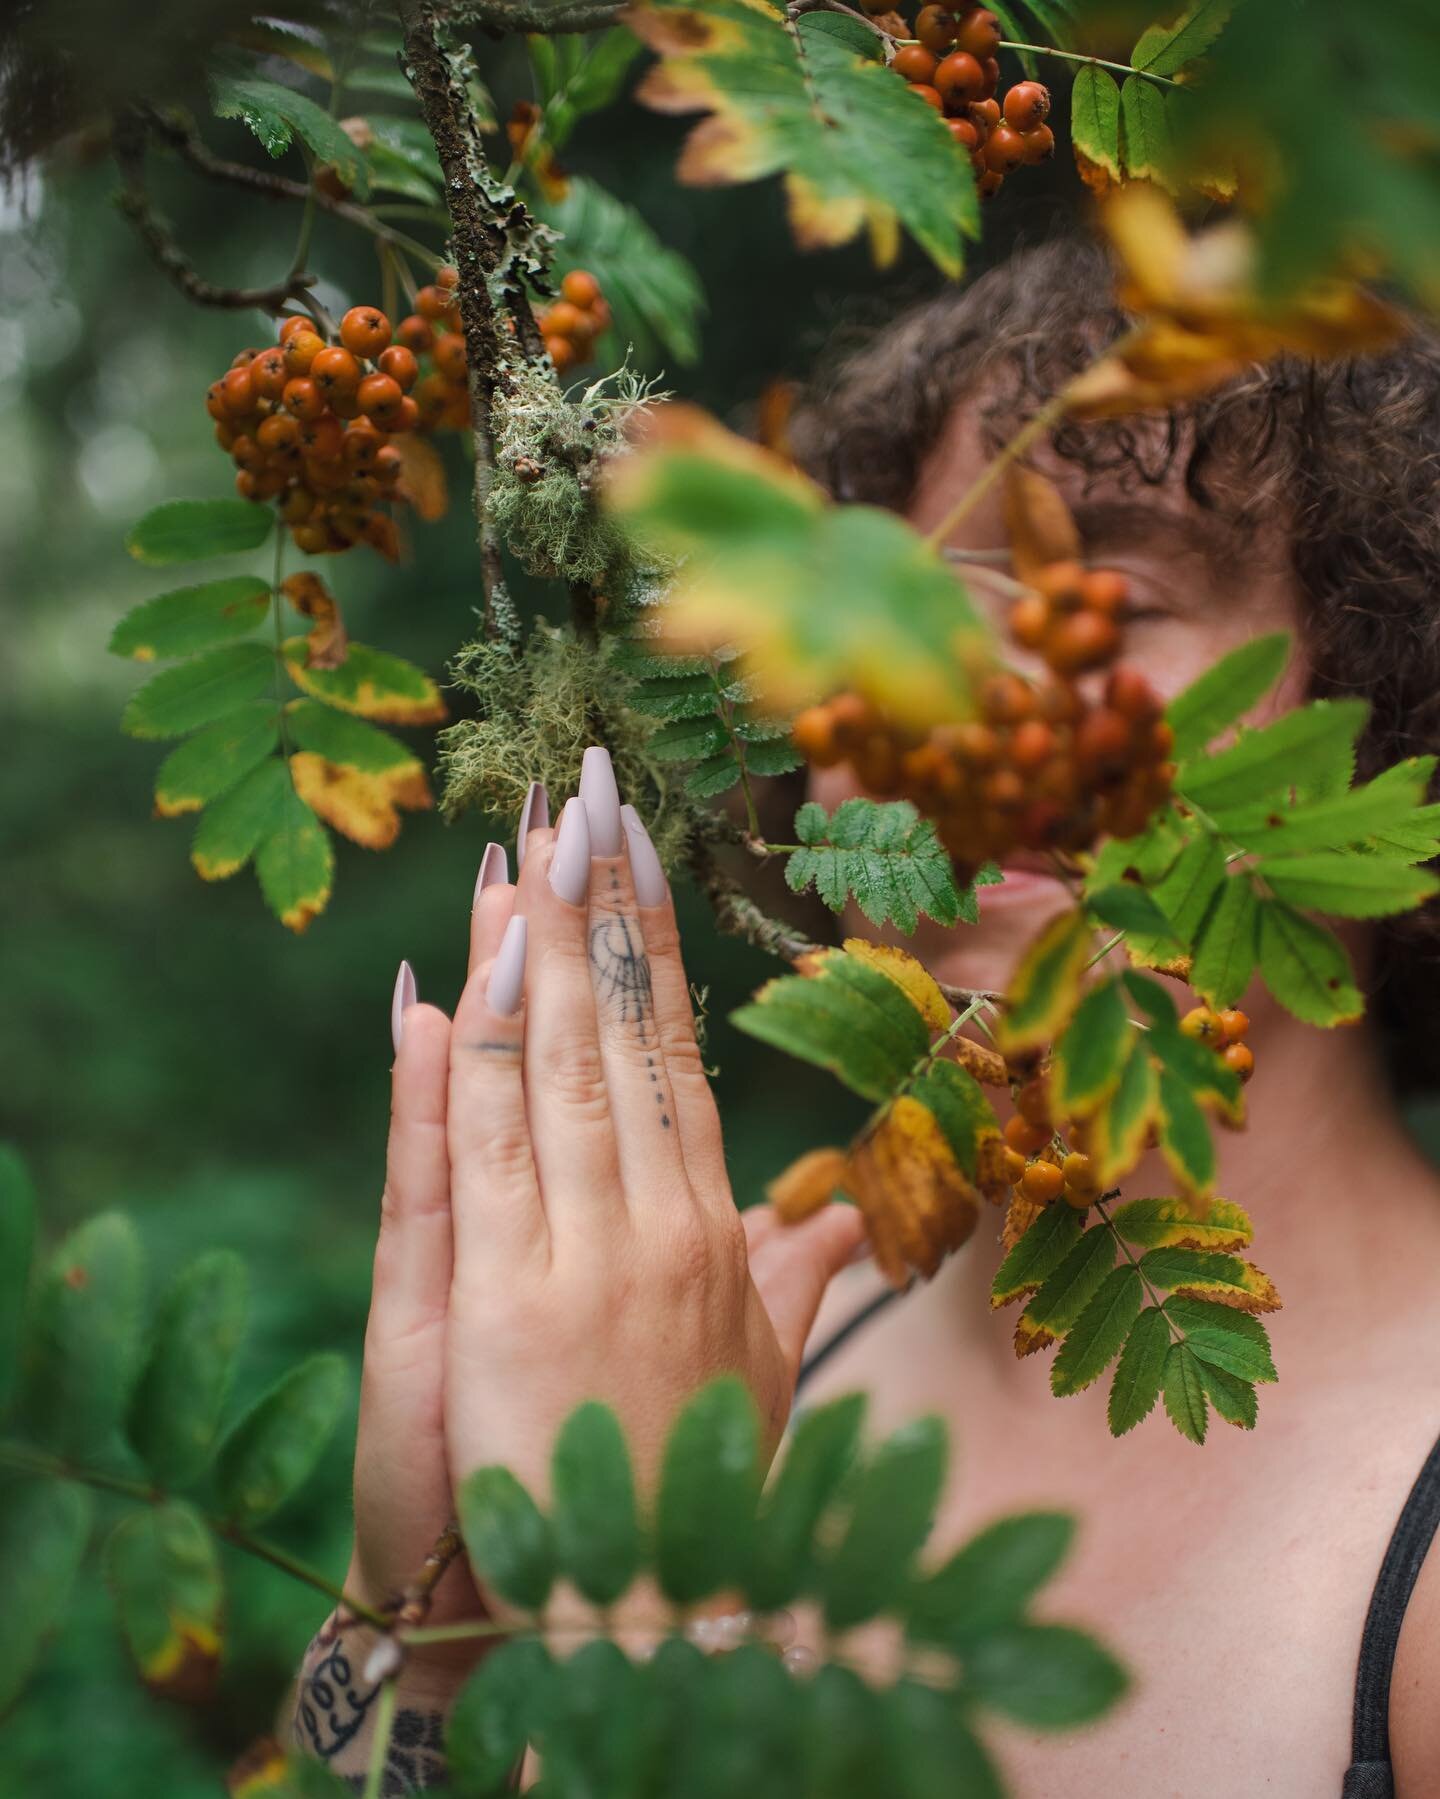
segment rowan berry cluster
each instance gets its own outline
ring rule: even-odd
[[[1019,1087],[1015,1097],[1016,1110],[1003,1130],[1004,1175],[1021,1196],[1033,1204],[1047,1206],[1063,1197],[1069,1205],[1084,1211],[1100,1195],[1100,1188],[1090,1157],[1078,1149],[1066,1152],[1057,1136],[1056,1124],[1051,1115],[1048,1092],[1044,1079],[1036,1075]]]
[[[982,198],[998,194],[1006,176],[1023,166],[1041,163],[1054,154],[1054,135],[1046,122],[1050,108],[1050,92],[1036,80],[1022,80],[998,98],[1001,71],[997,53],[1003,36],[998,16],[982,5],[925,4],[914,18],[914,39],[897,50],[890,67],[909,83],[918,97],[941,113],[954,140],[969,154]],[[867,11],[890,13],[891,0],[867,0]]]
[[[1050,672],[1038,683],[1007,671],[992,673],[980,686],[977,718],[920,732],[908,730],[858,693],[842,693],[801,713],[794,725],[795,747],[817,767],[849,762],[864,787],[875,796],[907,798],[935,822],[941,839],[963,873],[1018,852],[1080,851],[1102,836],[1134,836],[1170,791],[1172,734],[1162,715],[1162,703],[1142,674],[1126,665],[1112,668],[1098,697],[1082,692],[1079,679],[1104,668],[1121,648],[1126,585],[1122,575],[1063,562],[1043,570],[1035,592],[1018,602],[1009,626],[1017,644],[1042,654]]]
[[[1191,1009],[1181,1020],[1180,1028],[1186,1035],[1214,1049],[1221,1059],[1242,1082],[1248,1082],[1254,1071],[1254,1055],[1244,1039],[1249,1029],[1249,1017],[1239,1009],[1226,1009],[1218,1012],[1207,1006]]]
[[[545,348],[556,370],[563,372],[590,359],[595,341],[610,322],[610,310],[602,295],[600,285],[593,274],[577,269],[566,274],[561,283],[561,298],[538,313],[537,322],[544,339]]]
[[[327,343],[308,314],[284,318],[275,347],[239,351],[227,373],[207,390],[206,407],[216,426],[216,439],[237,464],[236,489],[242,497],[261,503],[274,500],[298,547],[309,554],[339,552],[365,541],[392,561],[399,553],[395,520],[382,507],[398,498],[403,459],[391,439],[420,425],[420,407],[410,392],[420,371],[413,351],[392,339],[391,322],[375,307],[356,306],[343,315],[337,343]]]
[[[420,415],[420,428],[426,431],[466,429],[471,421],[466,349],[457,297],[458,272],[447,265],[438,271],[436,281],[417,290],[414,311],[401,320],[395,331],[396,342],[414,355],[421,370],[414,392]]]

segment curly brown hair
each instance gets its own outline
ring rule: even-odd
[[[1101,480],[1134,490],[1174,483],[1217,524],[1217,536],[1235,542],[1278,532],[1295,581],[1314,695],[1360,694],[1372,705],[1357,757],[1361,776],[1409,755],[1440,752],[1440,330],[1418,317],[1403,342],[1386,352],[1325,364],[1290,358],[1248,370],[1215,393],[1167,414],[1061,426],[1051,436],[1055,454],[1082,470],[1087,487]],[[955,406],[974,403],[985,440],[995,448],[1132,323],[1114,299],[1114,272],[1105,246],[1091,236],[1066,236],[1020,251],[964,287],[951,287],[857,338],[839,340],[795,412],[791,439],[799,459],[837,499],[905,511]],[[1397,1048],[1397,1075],[1440,1075],[1433,1022],[1440,993],[1440,916],[1433,907],[1380,926],[1373,987]]]

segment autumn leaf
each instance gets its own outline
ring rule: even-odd
[[[848,1164],[847,1152],[834,1146],[812,1150],[801,1155],[766,1186],[766,1198],[785,1224],[799,1223],[823,1207],[844,1183]]]
[[[1050,1044],[1068,1020],[1079,999],[1081,982],[1092,947],[1092,934],[1083,912],[1078,908],[1065,912],[1044,927],[1025,951],[1010,980],[996,1033],[997,1046],[1008,1056]]]
[[[308,663],[308,639],[292,638],[283,645],[284,662],[291,677],[302,690],[341,710],[379,722],[408,725],[442,722],[447,709],[435,683],[417,667],[400,658],[352,641],[343,662],[333,669],[317,668]]]
[[[852,937],[844,940],[843,947],[846,952],[882,974],[899,988],[932,1030],[944,1030],[951,1022],[951,1009],[934,978],[915,957],[897,946],[883,945]]]
[[[1102,206],[1102,222],[1122,269],[1116,297],[1139,322],[1111,353],[1071,382],[1066,395],[1072,415],[1094,419],[1165,407],[1212,390],[1250,366],[1289,353],[1322,360],[1387,348],[1407,329],[1398,311],[1354,283],[1338,279],[1315,282],[1278,301],[1265,301],[1257,285],[1257,242],[1247,226],[1235,219],[1190,236],[1171,202],[1155,187],[1137,182],[1110,195]]]
[[[449,501],[448,486],[443,459],[430,440],[416,432],[404,431],[394,435],[390,440],[401,456],[401,471],[397,490],[412,505],[417,517],[426,522],[436,522],[446,515]]]
[[[967,1241],[978,1217],[978,1195],[961,1170],[933,1112],[909,1095],[898,1098],[887,1110],[877,1127],[859,1142],[849,1158],[847,1186],[865,1216],[877,1266],[893,1284],[903,1285],[911,1268],[927,1278],[937,1270],[946,1253]]]
[[[330,761],[311,752],[296,752],[289,760],[296,793],[320,818],[360,846],[381,851],[395,842],[401,828],[400,810],[427,810],[434,804],[424,766],[415,758],[386,773],[370,773]]]
[[[330,671],[337,668],[346,660],[348,639],[337,601],[320,578],[309,572],[299,572],[288,577],[281,584],[282,590],[298,612],[314,621],[306,639],[306,667]]]
[[[1053,563],[1080,560],[1084,553],[1078,528],[1056,484],[1031,469],[1012,463],[1005,480],[1003,518],[1015,577],[1033,588],[1044,570]]]

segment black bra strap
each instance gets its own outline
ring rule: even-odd
[[[1440,1522],[1440,1445],[1437,1441],[1421,1469],[1398,1520],[1381,1565],[1362,1635],[1357,1672],[1352,1734],[1353,1780],[1345,1788],[1358,1799],[1363,1794],[1393,1791],[1393,1787],[1363,1783],[1365,1778],[1389,1770],[1390,1754],[1388,1713],[1394,1658],[1402,1621],[1420,1570]]]

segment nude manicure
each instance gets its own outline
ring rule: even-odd
[[[621,806],[620,813],[627,844],[633,885],[638,906],[653,907],[664,904],[667,896],[667,884],[663,870],[649,834],[634,807],[628,804]]]
[[[567,903],[577,905],[584,903],[589,883],[591,847],[586,802],[577,795],[566,802],[562,811],[549,872],[549,880],[554,892]]]
[[[474,900],[478,901],[480,894],[491,884],[507,882],[508,878],[508,863],[505,850],[500,843],[492,841],[488,843],[480,864],[474,891]]]
[[[415,977],[409,962],[402,960],[399,966],[392,996],[391,1020],[393,1049],[398,1055],[403,1031],[403,1015],[406,1008],[416,1003],[418,997]]]
[[[613,857],[620,855],[623,841],[620,802],[611,758],[608,751],[600,746],[591,746],[584,751],[579,792],[587,810],[592,856]]]
[[[523,996],[527,938],[527,920],[523,915],[514,914],[509,921],[493,966],[486,992],[486,1004],[496,1016],[511,1016],[518,1010]]]
[[[517,869],[522,868],[526,851],[526,840],[530,830],[548,828],[550,820],[548,793],[543,783],[536,781],[530,784],[521,812],[516,838],[516,859]]]

